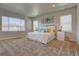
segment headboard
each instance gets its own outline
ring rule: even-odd
[[[56,28],[54,27],[56,26],[42,26],[40,27],[39,28],[40,32],[54,32]]]

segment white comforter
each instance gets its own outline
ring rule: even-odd
[[[42,33],[44,32],[29,32],[27,36],[29,38],[32,40],[36,40],[37,41],[45,44],[54,39],[55,37],[54,32],[51,33],[47,32]]]

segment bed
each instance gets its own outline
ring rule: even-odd
[[[50,32],[37,32],[39,31],[34,32],[30,32],[27,34],[27,38],[31,39],[29,40],[34,40],[42,43],[47,44],[47,43],[55,38],[55,32],[53,31],[53,27],[50,27]]]

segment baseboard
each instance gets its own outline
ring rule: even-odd
[[[18,36],[11,36],[3,38],[0,38],[0,40],[12,39],[17,39],[23,37],[25,37],[25,34],[24,36],[22,35]]]
[[[65,40],[68,41],[76,42],[77,41],[72,38],[66,37],[65,36]]]
[[[76,40],[70,39],[68,40],[76,42]]]

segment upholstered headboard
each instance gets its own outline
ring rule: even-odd
[[[54,32],[56,28],[54,27],[56,26],[41,26],[43,27],[39,27],[38,30],[38,31],[43,32]]]

